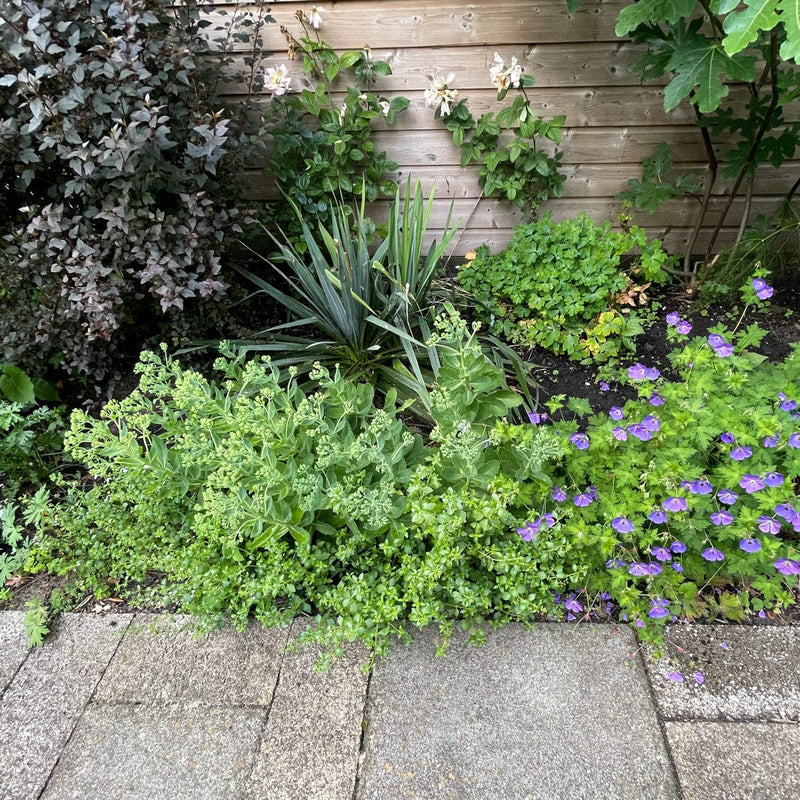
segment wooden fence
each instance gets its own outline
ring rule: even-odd
[[[454,251],[458,256],[484,242],[494,249],[504,245],[524,216],[514,205],[482,196],[476,169],[459,167],[460,152],[423,99],[433,77],[454,73],[459,96],[468,98],[473,115],[500,108],[489,82],[489,67],[496,51],[507,62],[515,55],[537,84],[528,94],[542,116],[567,115],[562,146],[565,181],[563,197],[544,204],[556,220],[574,217],[582,210],[597,221],[617,219],[622,205],[613,197],[641,173],[641,162],[662,141],[670,142],[679,170],[705,172],[706,158],[692,108],[686,101],[669,115],[663,111],[662,85],[642,85],[630,67],[642,49],[614,35],[614,23],[625,0],[584,0],[581,9],[569,16],[564,0],[513,0],[509,2],[414,2],[410,0],[329,0],[324,3],[322,38],[337,50],[358,49],[368,43],[375,58],[388,61],[394,74],[380,79],[375,90],[388,97],[403,95],[412,102],[391,128],[384,126],[376,135],[376,144],[400,165],[394,179],[417,176],[427,190],[436,185],[435,224],[442,225],[452,201],[463,228]],[[699,199],[691,197],[665,202],[655,214],[638,213],[633,220],[675,252],[683,252],[698,213]],[[263,28],[264,67],[286,63],[297,87],[303,80],[299,62],[288,62],[280,24],[300,35],[296,11],[311,13],[311,4],[276,0],[269,5],[276,22]],[[777,171],[765,168],[756,178],[751,214],[770,213],[800,173],[800,162],[790,162]],[[702,251],[725,203],[728,186],[720,179],[696,251]],[[731,238],[743,212],[744,200],[736,200],[722,232],[722,242]],[[255,169],[250,176],[255,196],[269,195],[269,179]],[[241,91],[242,84],[232,77],[225,89],[232,96]],[[743,100],[744,87],[731,87],[733,100]],[[231,13],[235,7],[216,4]]]

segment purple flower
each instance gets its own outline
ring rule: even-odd
[[[641,423],[647,430],[652,432],[656,432],[660,430],[660,421],[655,417],[651,415],[647,415],[642,419]]]
[[[682,320],[677,326],[677,332],[683,335],[687,335],[691,332],[692,328],[691,323],[687,320]]]
[[[660,376],[660,371],[656,368],[645,368],[645,377],[649,380],[657,380]]]
[[[538,425],[543,422],[548,418],[546,413],[539,413],[532,411],[528,413],[528,417],[531,423],[535,425]]]
[[[586,434],[580,433],[574,433],[569,436],[569,441],[579,450],[585,450],[589,448],[590,442],[589,438]]]
[[[720,435],[720,439],[723,443],[728,444],[732,444],[736,441],[734,435],[730,432],[725,432]]]
[[[726,343],[724,337],[719,334],[710,334],[707,339],[709,345],[714,349]]]
[[[705,679],[703,673],[698,671],[693,673],[693,676],[695,680],[698,685],[703,685]]]
[[[752,286],[758,298],[762,300],[765,300],[769,298],[773,295],[774,291],[773,287],[768,285],[764,280],[757,278],[752,281]]]
[[[614,529],[621,533],[629,533],[634,531],[635,527],[631,521],[626,517],[617,517],[613,519],[611,524]]]
[[[763,447],[766,448],[776,448],[779,442],[779,437],[777,434],[773,436],[766,436],[763,440]]]
[[[556,522],[555,518],[553,513],[546,513],[537,520],[537,525],[541,526],[542,525],[549,529],[555,526]]]
[[[780,473],[772,471],[766,473],[764,477],[764,481],[767,487],[776,487],[782,485],[784,482],[784,476]]]
[[[721,358],[725,358],[730,356],[733,354],[734,348],[732,344],[727,343],[723,343],[723,344],[715,348],[714,349],[716,355]]]
[[[674,682],[678,682],[682,683],[684,679],[682,673],[675,671],[671,671],[667,677],[670,681]]]
[[[739,495],[735,492],[729,489],[722,489],[717,493],[717,497],[720,502],[726,505],[733,505],[738,499]]]
[[[527,523],[522,527],[518,528],[517,531],[523,541],[531,541],[539,532],[539,521],[532,523]]]
[[[650,602],[651,607],[648,616],[655,619],[660,619],[668,616],[669,601],[667,600],[657,598],[653,598]]]
[[[744,489],[747,494],[751,494],[761,490],[766,486],[758,475],[749,474],[749,473],[743,476],[739,483],[740,487]]]
[[[680,497],[674,496],[668,498],[662,502],[662,508],[669,512],[678,512],[687,510],[688,506],[686,499]]]
[[[681,554],[686,552],[687,548],[686,544],[678,540],[670,544],[670,549],[673,553],[677,554]]]
[[[647,441],[652,439],[652,432],[646,428],[642,423],[633,423],[628,428],[629,433],[642,441]]]
[[[680,563],[674,562],[671,565],[671,566],[675,572],[679,573],[683,573],[684,570],[682,565]]]
[[[798,514],[794,507],[788,503],[784,503],[776,506],[775,509],[775,515],[781,517],[791,524]]]
[[[624,417],[624,413],[623,409],[617,406],[612,406],[609,411],[609,416],[614,420],[620,420]]]
[[[642,380],[645,378],[645,374],[646,366],[638,362],[634,365],[628,368],[628,377],[632,380]]]
[[[782,402],[781,401],[780,407],[783,411],[790,412],[795,411],[798,407],[798,402],[795,400],[789,398],[782,392],[779,393],[779,398]]]
[[[759,529],[765,533],[776,535],[780,532],[781,524],[773,518],[762,514],[757,520]]]
[[[570,596],[564,604],[567,610],[576,613],[580,613],[583,609],[583,607],[579,601],[572,596]]]
[[[656,524],[661,524],[667,521],[667,515],[663,510],[659,509],[655,509],[648,514],[648,519],[652,522]]]
[[[794,449],[800,449],[800,432],[794,432],[789,438],[787,442],[787,447]]]
[[[701,478],[689,484],[689,489],[692,494],[701,495],[707,495],[713,493],[713,487],[706,478]]]
[[[672,560],[672,552],[668,548],[661,546],[656,546],[651,548],[651,552],[655,558],[659,561],[663,562]]]
[[[560,487],[554,487],[551,492],[551,496],[554,501],[560,503],[566,500],[567,495],[564,489]]]
[[[593,499],[589,493],[585,492],[577,494],[573,498],[573,502],[575,506],[580,507],[585,507],[589,505],[593,502]]]
[[[716,561],[720,561],[724,560],[725,556],[721,551],[716,548],[712,547],[707,547],[701,554],[702,558],[706,560],[711,562]]]
[[[758,539],[752,538],[743,538],[739,543],[740,549],[748,553],[753,553],[757,552],[761,550],[761,544]]]
[[[648,564],[643,563],[639,562],[635,562],[630,565],[628,569],[629,574],[633,576],[645,576],[650,574],[650,569]]]
[[[598,500],[598,493],[596,487],[593,485],[589,485],[586,490],[590,497],[594,500]]]
[[[662,573],[663,568],[660,564],[656,563],[651,563],[647,565],[648,567],[648,571],[651,576],[656,576]]]
[[[610,391],[610,387],[608,383],[602,380],[599,384],[600,391],[605,392],[606,392]]]
[[[752,456],[752,449],[747,446],[740,446],[733,449],[730,453],[730,458],[736,461],[742,461]]]
[[[673,326],[677,326],[681,320],[681,316],[676,312],[671,312],[666,315],[666,321],[668,325]]]
[[[606,563],[606,569],[619,568],[623,568],[627,566],[627,562],[623,560],[619,559],[609,559]]]
[[[657,393],[658,392],[653,392],[649,399],[649,403],[653,406],[657,407],[663,405],[665,402],[664,397]]]
[[[734,519],[733,515],[727,510],[723,509],[711,514],[711,520],[714,525],[719,526],[726,526],[731,524]]]
[[[627,441],[627,431],[621,427],[617,426],[612,429],[612,436],[619,441]]]
[[[788,576],[800,574],[800,563],[786,558],[779,558],[774,564],[775,569],[781,573]]]

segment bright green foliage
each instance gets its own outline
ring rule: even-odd
[[[784,503],[798,509],[797,482],[800,471],[800,429],[792,414],[793,401],[800,401],[800,349],[797,345],[785,362],[774,364],[747,349],[761,342],[766,332],[752,325],[734,334],[721,327],[712,330],[736,348],[731,356],[719,356],[704,338],[695,338],[672,352],[670,359],[676,379],[633,380],[621,372],[620,381],[635,388],[639,398],[626,402],[622,420],[610,419],[605,409],[578,422],[554,421],[566,439],[579,428],[590,438],[587,450],[572,446],[552,476],[566,494],[563,503],[552,506],[558,524],[540,532],[531,547],[551,547],[549,536],[570,542],[564,557],[586,567],[585,582],[569,587],[592,598],[606,591],[630,621],[643,620],[653,637],[670,615],[693,619],[719,616],[736,621],[747,612],[786,609],[798,586],[798,576],[781,574],[775,565],[782,557],[796,562],[800,557],[797,536],[800,518],[793,523]],[[647,518],[669,497],[685,498],[687,511],[667,511],[665,523]],[[597,499],[582,508],[573,504],[574,496],[596,486]],[[612,525],[621,518],[633,524],[633,530],[623,534]],[[726,488],[739,496],[727,506],[718,493]],[[654,574],[636,575],[635,565],[656,565]],[[702,557],[711,546],[725,555],[721,561]],[[714,520],[711,515],[729,508],[731,521]],[[664,403],[654,407],[650,401],[654,391],[663,397]],[[691,488],[701,478],[712,488]],[[642,431],[641,422],[648,422],[651,439]],[[672,341],[688,341],[672,330]],[[660,600],[668,611],[665,615],[656,610]],[[747,474],[761,482],[747,484]],[[775,522],[780,530],[767,532]]]
[[[47,605],[40,598],[32,598],[26,602],[26,612],[23,623],[29,647],[38,647],[42,645],[45,637],[50,631],[48,626],[49,612]]]
[[[57,572],[74,572],[90,591],[107,592],[109,575],[119,581],[116,591],[154,571],[167,576],[166,600],[212,624],[228,618],[243,626],[251,614],[270,625],[304,612],[318,617],[315,635],[331,643],[356,637],[381,650],[409,619],[417,624],[437,621],[447,632],[456,618],[471,624],[526,618],[549,607],[549,580],[514,532],[514,523],[541,500],[547,461],[562,451],[553,434],[497,419],[520,402],[460,319],[450,316],[438,320],[436,346],[441,363],[441,384],[431,392],[433,414],[439,421],[427,446],[402,420],[393,392],[376,409],[371,385],[352,383],[319,367],[315,375],[319,389],[306,395],[293,379],[286,383],[267,359],[245,363],[228,353],[216,364],[226,375],[218,384],[151,354],[141,358],[141,387],[124,401],[108,403],[100,420],[75,412],[66,447],[93,475],[93,486],[70,485],[66,502],[54,509],[55,525],[41,536],[32,563]]]
[[[642,164],[643,170],[641,179],[628,179],[628,189],[616,195],[616,199],[629,203],[634,207],[644,209],[650,214],[654,213],[661,204],[669,199],[682,197],[686,194],[696,192],[700,187],[700,181],[697,176],[689,174],[673,175],[673,156],[666,141],[658,145],[651,157],[643,159]]]
[[[667,258],[657,241],[648,242],[642,229],[633,228],[626,232],[612,232],[610,222],[599,227],[583,215],[576,220],[553,223],[549,217],[517,228],[508,249],[494,255],[483,252],[459,271],[459,283],[474,295],[478,303],[477,314],[488,321],[491,330],[519,344],[542,347],[575,357],[591,357],[601,362],[617,355],[622,342],[642,331],[634,313],[622,314],[615,298],[623,292],[630,294],[632,275],[640,283],[664,279],[663,266]],[[623,255],[638,247],[642,254],[626,268],[622,267]]]
[[[287,33],[292,48],[302,59],[304,73],[317,82],[314,88],[274,97],[264,120],[275,144],[266,169],[281,191],[295,203],[306,220],[313,226],[313,218],[328,223],[335,212],[333,197],[345,201],[364,196],[370,201],[395,194],[396,184],[386,175],[398,167],[384,152],[376,149],[373,137],[375,123],[382,119],[391,126],[397,115],[408,107],[410,101],[402,96],[388,99],[374,92],[372,86],[376,78],[392,74],[388,62],[373,60],[369,49],[338,54],[324,42],[302,16],[305,33],[299,40]],[[284,202],[278,201],[267,208],[269,220],[302,244],[302,234],[295,212]],[[342,103],[335,103],[332,95],[334,79],[341,81],[346,72],[353,72],[353,85],[347,86]]]

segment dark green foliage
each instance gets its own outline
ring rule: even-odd
[[[484,251],[459,271],[459,283],[474,295],[479,304],[477,311],[488,323],[493,332],[504,335],[513,342],[530,346],[538,345],[558,353],[604,360],[617,355],[621,340],[642,332],[634,313],[622,314],[619,309],[619,296],[624,292],[636,303],[636,284],[665,279],[662,267],[667,259],[657,241],[648,242],[642,230],[633,228],[626,232],[612,232],[610,222],[599,227],[583,215],[574,221],[554,223],[548,217],[518,228],[507,249],[493,256]],[[634,248],[639,248],[642,254],[624,269],[621,259]]]
[[[209,95],[214,75],[195,54],[201,48],[199,7],[193,2],[183,5],[177,14],[165,0],[8,0],[0,10],[0,180],[3,241],[0,262],[4,311],[0,335],[6,359],[43,368],[49,360],[86,371],[97,361],[119,329],[135,313],[182,308],[193,297],[218,297],[225,289],[220,273],[225,236],[238,229],[236,208],[224,201],[235,185],[235,139],[231,137],[230,120]]]

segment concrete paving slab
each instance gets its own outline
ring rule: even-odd
[[[93,703],[86,711],[69,742],[42,796],[42,800],[107,800],[114,797],[132,800],[224,800],[241,797],[243,787],[251,770],[267,709],[254,708],[214,708]]]
[[[329,671],[320,675],[313,668],[317,651],[309,645],[285,655],[276,692],[254,771],[246,795],[249,800],[346,800],[352,799],[357,774],[364,710],[368,680],[362,669],[368,654],[362,645],[353,644],[346,647],[343,657],[332,660]],[[294,640],[305,627],[305,621],[297,620],[293,624],[290,638]]]
[[[0,697],[28,655],[28,645],[23,623],[25,612],[19,611],[2,611],[0,615]]]
[[[288,634],[288,628],[266,629],[255,623],[244,632],[227,628],[199,637],[193,633],[191,618],[182,616],[175,617],[153,614],[138,614],[105,673],[96,695],[97,701],[157,704],[176,703],[186,705],[262,706],[270,704]]]
[[[0,700],[0,797],[17,799],[38,798],[65,744],[96,687],[104,670],[120,642],[120,634],[130,623],[133,615],[117,614],[103,617],[86,614],[68,614],[62,616],[44,646],[31,652]]]
[[[703,719],[763,720],[782,719],[800,720],[800,628],[787,626],[749,626],[693,625],[689,626],[671,626],[666,633],[667,657],[657,662],[648,657],[647,666],[660,712],[664,718],[676,720]],[[683,683],[671,682],[667,675],[677,667],[685,676]],[[704,682],[699,686],[691,676],[694,671],[703,672]]]
[[[635,650],[630,629],[609,626],[542,624],[530,631],[511,625],[490,634],[485,647],[466,647],[465,637],[457,636],[447,658],[435,657],[435,633],[427,630],[407,647],[399,646],[377,664],[370,686],[364,760],[360,776],[357,800],[391,800],[408,797],[423,800],[484,800],[495,797],[505,800],[574,800],[604,798],[647,800],[678,797],[673,772],[653,706],[644,670],[629,665],[629,653]]]
[[[666,731],[676,765],[684,800],[786,800],[800,796],[800,771],[796,768],[800,760],[800,726],[789,723],[697,722],[666,722]]]

